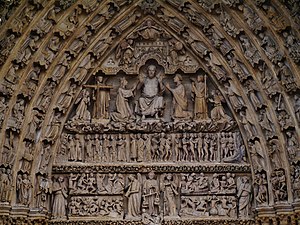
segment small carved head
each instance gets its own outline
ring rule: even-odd
[[[199,82],[203,82],[204,80],[204,76],[202,75],[198,75],[197,78],[198,83]]]
[[[174,78],[174,82],[176,82],[181,83],[182,81],[182,76],[180,74],[176,74]]]
[[[153,179],[155,175],[153,171],[151,171],[150,173],[149,171],[148,177],[151,179]]]
[[[64,177],[60,176],[59,178],[58,176],[58,182],[61,183],[64,181]]]
[[[154,65],[149,65],[148,68],[148,74],[149,78],[154,78],[156,74],[156,66]]]
[[[130,174],[128,178],[130,181],[134,181],[135,180],[135,176],[132,174],[131,175]]]
[[[125,77],[122,77],[120,81],[121,87],[125,87],[128,83],[128,82]]]

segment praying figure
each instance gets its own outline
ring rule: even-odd
[[[221,94],[218,90],[214,90],[213,92],[212,90],[212,99],[208,99],[214,104],[212,111],[211,109],[211,119],[214,121],[225,121],[227,122],[231,120],[231,117],[227,115],[222,105],[222,103],[224,100],[223,96]]]
[[[183,84],[182,83],[182,77],[180,74],[176,74],[174,78],[174,83],[175,81],[176,86],[175,88],[171,88],[169,84],[166,84],[166,88],[172,93],[173,97],[173,105],[174,109],[173,118],[176,119],[183,119],[190,118],[191,116],[191,112],[188,111],[188,102],[187,100],[185,88]]]
[[[75,104],[78,104],[78,106],[75,114],[73,118],[71,119],[74,121],[83,121],[85,122],[90,121],[91,117],[88,107],[90,103],[90,95],[88,90],[87,89],[83,89],[79,97],[76,101]]]
[[[134,85],[134,87],[130,89],[127,89],[126,87],[128,83],[126,79],[124,78],[125,77],[121,78],[121,83],[117,93],[116,102],[116,112],[114,112],[111,114],[111,118],[113,121],[124,122],[129,121],[129,120],[134,118],[134,116],[129,104],[128,100],[131,96],[132,98],[134,94],[133,92],[136,87],[136,85]]]

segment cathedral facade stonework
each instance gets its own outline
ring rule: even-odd
[[[143,224],[147,225],[174,224],[300,224],[300,89],[300,5],[299,1],[234,0],[81,0],[18,0],[1,2],[0,64],[0,224]]]

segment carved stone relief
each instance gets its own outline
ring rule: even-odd
[[[298,70],[299,60],[298,4],[294,1],[253,1],[226,0],[218,1],[157,0],[119,1],[76,0],[62,1],[29,0],[22,2],[0,33],[0,63],[2,74],[0,84],[0,160],[0,222],[6,224],[36,223],[63,224],[97,223],[106,224],[182,224],[227,223],[252,224],[256,220],[258,224],[274,224],[282,221],[295,222],[299,209],[299,84]],[[11,9],[4,9],[6,20]],[[12,6],[19,4],[6,2]]]

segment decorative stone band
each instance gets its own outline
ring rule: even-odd
[[[110,221],[88,220],[80,220],[76,219],[68,221],[48,221],[44,219],[42,223],[40,218],[35,220],[21,217],[15,218],[10,217],[1,217],[0,222],[6,225],[15,224],[19,224],[24,223],[22,224],[41,225],[45,224],[52,225],[107,225],[140,225],[143,223],[140,221],[129,221],[125,220],[119,221]],[[165,220],[161,222],[161,225],[205,225],[209,224],[212,225],[229,224],[248,225],[255,224],[253,219],[249,219],[204,219],[200,220],[179,220],[173,221],[175,220],[169,221]],[[268,224],[270,223],[265,223]]]
[[[232,121],[225,123],[220,123],[212,121],[194,121],[172,122],[161,122],[159,121],[143,122],[139,124],[125,123],[117,123],[111,122],[107,124],[87,122],[77,122],[70,121],[65,125],[65,129],[77,133],[101,133],[112,132],[121,133],[140,132],[144,133],[177,132],[214,132],[231,131],[235,129],[237,125],[236,122]]]
[[[156,172],[162,173],[167,172],[177,172],[182,173],[193,172],[197,173],[197,172],[220,173],[232,172],[239,173],[251,173],[251,168],[249,164],[244,164],[240,165],[234,164],[227,164],[229,163],[216,165],[211,164],[203,165],[194,165],[196,164],[190,165],[186,164],[172,165],[162,165],[164,166],[156,165],[90,165],[86,166],[78,165],[69,165],[68,166],[66,162],[65,165],[53,165],[53,173],[64,173],[68,172],[77,173],[98,172],[105,173],[105,172],[110,173],[122,172],[125,173],[146,173],[151,171]]]
[[[204,219],[200,220],[175,220],[177,221],[172,220],[168,221],[169,220],[165,220],[160,223],[162,225],[208,225],[208,224],[212,225],[229,224],[248,225],[255,224],[253,220],[249,219],[245,220],[237,219],[219,219],[221,220],[214,219],[216,220],[210,219]],[[140,221],[128,221],[124,220],[120,221],[101,221],[91,220],[93,221],[87,220],[89,221],[83,220],[77,220],[77,219],[73,221],[64,221],[66,222],[58,221],[49,221],[48,225],[70,225],[68,224],[77,225],[93,224],[102,225],[139,225],[144,224]]]

